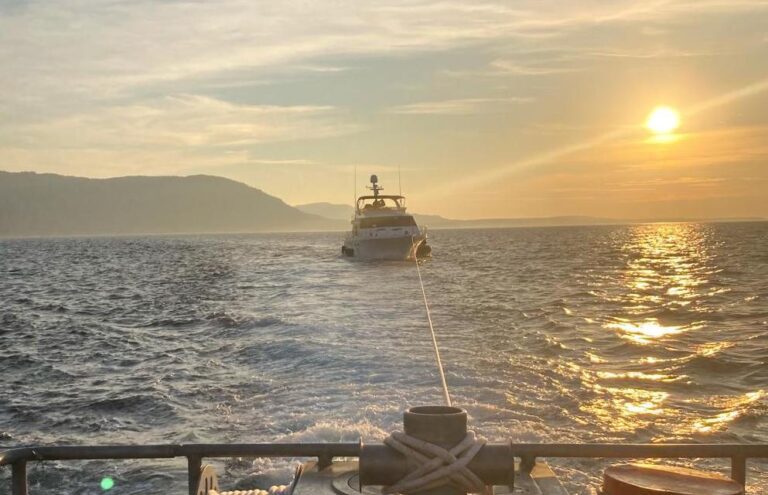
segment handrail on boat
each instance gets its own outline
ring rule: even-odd
[[[360,443],[259,443],[257,444],[183,444],[137,445],[87,446],[53,446],[13,448],[0,453],[0,466],[11,464],[20,461],[80,460],[117,459],[165,458],[196,456],[207,457],[231,457],[242,456],[265,457],[358,457],[360,449]]]
[[[153,459],[187,457],[189,493],[193,495],[199,480],[203,457],[317,457],[320,464],[330,464],[334,457],[359,457],[361,443],[262,443],[260,444],[183,444],[149,445],[77,446],[59,446],[25,447],[10,449],[0,453],[0,466],[10,465],[12,472],[12,495],[28,495],[26,466],[29,461],[125,459]]]
[[[179,444],[157,445],[73,446],[24,447],[10,449],[0,453],[0,466],[10,465],[12,470],[12,495],[27,495],[27,479],[26,466],[29,461],[120,459],[151,459],[187,457],[189,492],[193,494],[198,483],[203,458],[220,457],[316,457],[321,465],[329,465],[334,457],[359,457],[364,447],[361,443],[270,443],[248,444]],[[575,458],[731,458],[731,477],[742,485],[746,484],[746,460],[752,458],[768,458],[768,444],[535,444],[507,443],[503,444],[488,444],[485,448],[511,449],[512,457],[521,459],[521,469],[530,471],[537,457]],[[378,451],[383,445],[369,445]]]

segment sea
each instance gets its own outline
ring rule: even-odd
[[[443,398],[415,262],[360,262],[340,256],[343,233],[109,237],[0,240],[0,448],[33,445],[295,442],[377,442],[401,426],[403,409],[419,405],[442,404]],[[768,222],[746,223],[667,223],[634,225],[429,231],[434,256],[419,265],[453,404],[468,410],[470,427],[491,442],[768,442]],[[186,463],[178,459],[30,463],[29,476],[32,494],[99,494],[106,477],[114,481],[109,494],[186,493]],[[299,459],[245,459],[212,459],[224,488],[243,489],[289,483]],[[588,494],[599,485],[605,460],[549,459],[571,494]],[[768,493],[768,462],[751,461],[748,466],[749,494]],[[728,473],[728,460],[681,460],[673,463]],[[9,468],[0,468],[0,493],[9,493]]]

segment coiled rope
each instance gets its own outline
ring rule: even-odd
[[[383,442],[387,445],[401,453],[415,469],[396,483],[382,488],[382,493],[389,494],[400,493],[405,494],[430,489],[450,483],[457,485],[469,493],[485,493],[486,487],[482,480],[470,470],[467,466],[487,441],[482,438],[476,437],[474,432],[469,431],[463,440],[450,449],[445,449],[439,446],[410,436],[402,432],[394,432]]]
[[[412,237],[412,245],[417,272],[425,307],[430,330],[432,339],[433,347],[443,390],[444,399],[447,406],[452,406],[444,371],[437,342],[436,335],[434,329],[429,306],[420,270],[420,266],[418,258],[416,254],[417,249],[413,235]]]
[[[209,489],[207,495],[287,495],[291,493],[291,487],[288,485],[278,485],[271,487],[267,490],[258,489],[244,490],[224,491],[220,492],[215,489]]]

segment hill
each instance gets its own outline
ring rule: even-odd
[[[27,172],[13,173],[0,171],[0,236],[26,236],[167,233],[205,233],[283,231],[338,230],[345,228],[344,223],[305,213],[262,191],[229,179],[200,175],[185,177],[146,177],[140,176],[105,179],[93,179]]]
[[[539,218],[510,218],[463,220],[450,219],[437,215],[432,215],[413,213],[415,219],[419,225],[426,225],[432,228],[496,228],[530,226],[556,226],[579,225],[592,225],[626,223],[626,220],[620,220],[596,217],[578,216],[566,216]],[[296,208],[306,213],[320,216],[330,219],[350,221],[355,209],[349,205],[335,204],[322,202],[297,205]]]
[[[330,219],[341,220],[349,222],[354,214],[354,207],[350,205],[334,204],[326,202],[318,202],[298,205],[294,206],[301,211],[310,214],[316,215]]]
[[[733,222],[766,221],[760,217],[704,218],[685,218],[681,217],[669,218],[653,218],[621,219],[601,217],[572,215],[568,216],[513,218],[495,218],[464,220],[449,219],[438,215],[412,213],[418,224],[438,229],[493,228],[532,227],[565,226],[611,225],[665,222]],[[302,211],[330,219],[349,220],[354,211],[353,206],[328,203],[311,203],[295,206]]]

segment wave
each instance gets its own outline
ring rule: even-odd
[[[265,317],[261,318],[242,315],[235,315],[224,312],[215,312],[196,317],[168,317],[152,319],[138,325],[138,327],[147,328],[158,328],[167,327],[171,328],[184,327],[203,327],[225,329],[249,329],[262,328],[283,323],[282,319],[275,317]]]
[[[129,417],[138,418],[151,424],[166,423],[170,420],[178,418],[176,408],[170,404],[169,397],[144,394],[135,394],[122,397],[105,398],[89,402],[76,408],[78,410],[90,413],[98,413],[112,415],[119,417]]]

